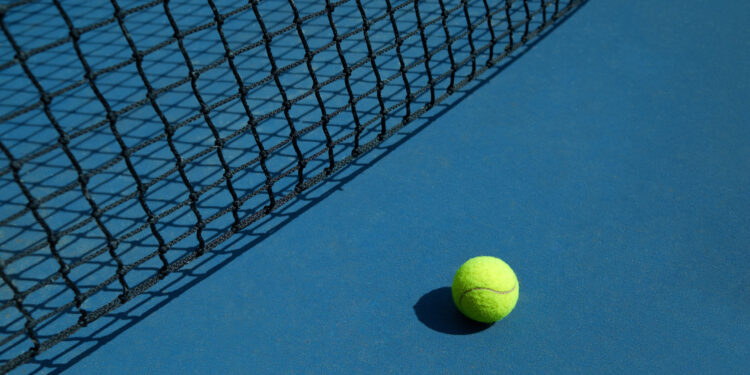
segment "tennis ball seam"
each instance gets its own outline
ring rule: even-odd
[[[500,291],[485,287],[477,287],[469,289],[463,292],[459,298],[459,305],[463,306],[462,301],[464,297],[465,296],[469,293],[473,291],[480,290],[484,290],[492,292],[498,294],[503,295],[512,293],[516,289],[517,285],[518,284],[514,284],[514,285],[511,289],[503,291]]]

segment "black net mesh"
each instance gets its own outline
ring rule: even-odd
[[[144,2],[120,0],[103,1],[21,1],[0,6],[0,127],[0,266],[1,347],[7,362],[0,368],[5,373],[154,285],[160,280],[367,152],[523,45],[583,2],[579,0],[516,0],[252,1],[240,6],[236,1],[205,0]]]

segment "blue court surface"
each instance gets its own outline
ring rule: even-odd
[[[323,1],[296,2],[304,23],[310,49],[322,48],[311,63],[319,81],[332,80],[319,94],[333,114],[327,124],[332,139],[344,139],[328,154],[316,97],[308,92],[312,84],[304,52],[294,25],[267,44],[285,75],[253,85],[245,100],[262,121],[260,139],[273,148],[267,161],[277,197],[292,194],[278,207],[219,242],[210,242],[240,220],[264,211],[268,197],[257,146],[215,25],[196,30],[181,44],[157,44],[174,36],[176,27],[190,28],[215,19],[205,2],[151,2],[140,11],[81,34],[79,46],[93,72],[126,60],[95,79],[111,110],[93,93],[71,39],[21,61],[7,38],[0,43],[2,144],[0,252],[4,279],[0,360],[6,363],[33,346],[22,309],[33,319],[50,317],[31,328],[42,342],[106,304],[119,305],[12,370],[12,374],[746,374],[750,365],[750,27],[750,3],[743,1],[588,1],[568,9],[527,43],[512,50],[481,50],[472,69],[471,53],[493,37],[477,25],[471,46],[465,36],[454,44],[457,83],[483,67],[491,55],[509,54],[380,142],[380,94],[389,113],[389,130],[407,115],[403,80],[422,88],[429,82],[419,57],[461,31],[461,23],[509,3],[509,10],[492,13],[497,27],[508,18],[534,14],[531,30],[542,25],[540,1],[444,2],[457,15],[440,19],[442,1],[401,2],[367,2],[367,16],[392,14],[374,20],[370,32],[374,49],[394,44],[392,21],[411,37],[377,58],[385,85],[359,102],[353,119],[337,46],[353,65],[350,88],[360,93],[376,86],[365,43],[350,43],[361,20],[357,2],[337,2],[328,19]],[[478,254],[503,258],[518,274],[521,296],[512,314],[487,326],[463,318],[452,302],[450,286],[458,266]],[[255,11],[262,15],[271,32],[293,24],[288,1],[270,1],[229,14],[222,23],[230,47],[242,40],[261,40],[235,56],[242,78],[274,76]],[[70,33],[54,2],[33,1],[8,10],[2,25],[29,52]],[[306,179],[328,168],[331,155],[342,161],[358,147],[351,135],[358,120],[357,141],[372,148],[297,194],[299,154],[307,155]],[[143,197],[159,222],[150,229],[133,178],[112,132],[107,112],[120,112],[116,126],[144,183],[155,180]],[[80,1],[61,4],[70,21],[85,26],[113,16],[112,4]],[[124,284],[114,275],[125,266],[130,288],[158,273],[162,264],[159,254],[169,262],[192,260],[119,306]],[[150,52],[142,60],[150,83],[157,88],[170,86],[152,103],[122,28],[131,28],[131,42]],[[90,196],[106,213],[96,221],[65,148],[90,172]],[[235,209],[209,121],[227,141],[222,156],[235,172],[232,188],[244,203]],[[16,170],[43,200],[36,219],[12,172]],[[48,105],[38,104],[40,93],[29,81],[23,65],[40,74],[39,84],[56,98]],[[445,48],[427,63],[435,77],[451,70]],[[60,234],[56,258],[51,255],[42,221]],[[60,261],[81,266],[39,289],[46,276],[61,272]],[[156,111],[178,127],[168,142]],[[288,143],[289,121],[304,130],[297,144]],[[412,113],[430,101],[430,90],[416,93]],[[302,96],[286,114],[278,85],[291,97]],[[64,148],[49,117],[74,138]],[[161,232],[170,249],[161,255],[153,230]],[[198,231],[210,246],[200,257],[191,255],[199,245]],[[175,154],[188,159],[184,179],[175,166]],[[198,203],[188,199],[187,184],[203,192]],[[341,45],[332,44],[331,22],[340,27]],[[101,226],[124,238],[114,248]],[[76,307],[71,283],[88,297]],[[126,11],[146,2],[114,1]],[[216,12],[229,12],[233,2],[216,2]],[[441,96],[452,78],[447,76],[435,86]],[[8,153],[24,161],[20,170],[9,160]],[[208,116],[201,116],[201,99],[211,106]],[[208,223],[196,230],[197,210]],[[188,68],[182,50],[188,51],[195,68]],[[521,41],[524,27],[514,30],[515,44]],[[548,2],[546,17],[553,17],[555,4]],[[174,25],[163,17],[172,8]]]

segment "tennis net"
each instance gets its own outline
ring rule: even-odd
[[[403,0],[250,1],[194,0],[177,2],[112,0],[108,2],[27,0],[0,5],[0,128],[0,289],[2,372],[9,371],[133,298],[367,152],[440,103],[582,4],[586,0]]]

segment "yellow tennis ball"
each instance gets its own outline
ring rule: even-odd
[[[517,302],[519,294],[519,285],[516,275],[509,265],[500,259],[488,256],[479,256],[468,260],[458,270],[454,278],[452,286],[452,296],[457,307],[466,316],[476,321],[486,323],[492,323],[502,319],[513,310]]]

